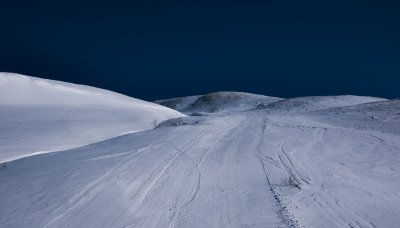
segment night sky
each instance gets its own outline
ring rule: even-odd
[[[394,1],[302,1],[298,0],[288,1],[166,1],[111,1],[107,3],[99,1],[87,1],[83,3],[68,1],[10,1],[0,2],[0,71],[10,72],[89,85],[111,90],[146,100],[201,94],[216,91],[241,91],[281,97],[346,94],[365,95],[392,98],[400,98],[400,5]]]

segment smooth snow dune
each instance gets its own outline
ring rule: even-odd
[[[151,129],[158,123],[167,119],[184,116],[178,112],[162,106],[129,97],[109,91],[86,86],[8,73],[0,73],[0,163],[6,161],[32,154],[77,147],[85,145],[130,132]]]
[[[154,102],[174,109],[186,113],[205,112],[212,113],[223,112],[242,111],[256,108],[257,106],[270,104],[271,103],[280,100],[280,98],[266,96],[262,95],[239,92],[226,92],[216,92],[204,95],[197,96],[193,96],[161,100],[156,101]]]

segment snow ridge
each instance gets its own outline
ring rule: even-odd
[[[155,127],[158,123],[171,118],[185,116],[178,112],[162,106],[132,98],[116,93],[91,87],[62,82],[43,79],[8,73],[0,73],[0,163],[31,155],[74,148],[132,132],[147,130]]]

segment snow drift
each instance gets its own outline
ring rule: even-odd
[[[178,112],[162,106],[129,97],[113,92],[92,87],[8,73],[0,73],[0,162],[32,154],[77,147],[85,145],[130,132],[151,129],[158,123],[167,119],[184,116]]]

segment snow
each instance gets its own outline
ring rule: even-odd
[[[132,98],[113,92],[86,86],[8,73],[0,73],[0,163],[29,155],[78,147],[131,132],[152,129],[155,124],[171,118],[175,118],[183,115],[176,111],[148,102]]]
[[[172,108],[181,112],[189,114],[197,112],[209,112],[213,113],[217,112],[221,113],[222,112],[243,111],[263,105],[267,105],[275,102],[281,100],[280,98],[266,96],[262,95],[239,92],[225,92],[217,92],[204,95],[175,98],[155,101],[156,103]]]
[[[0,227],[230,227],[397,227],[400,222],[400,101],[354,96],[310,97],[287,99],[271,99],[248,94],[238,97],[237,93],[223,92],[215,101],[191,106],[202,96],[186,99],[174,100],[176,107],[184,107],[185,113],[196,113],[190,116],[167,120],[151,130],[128,134],[79,148],[28,157],[0,164]]]

